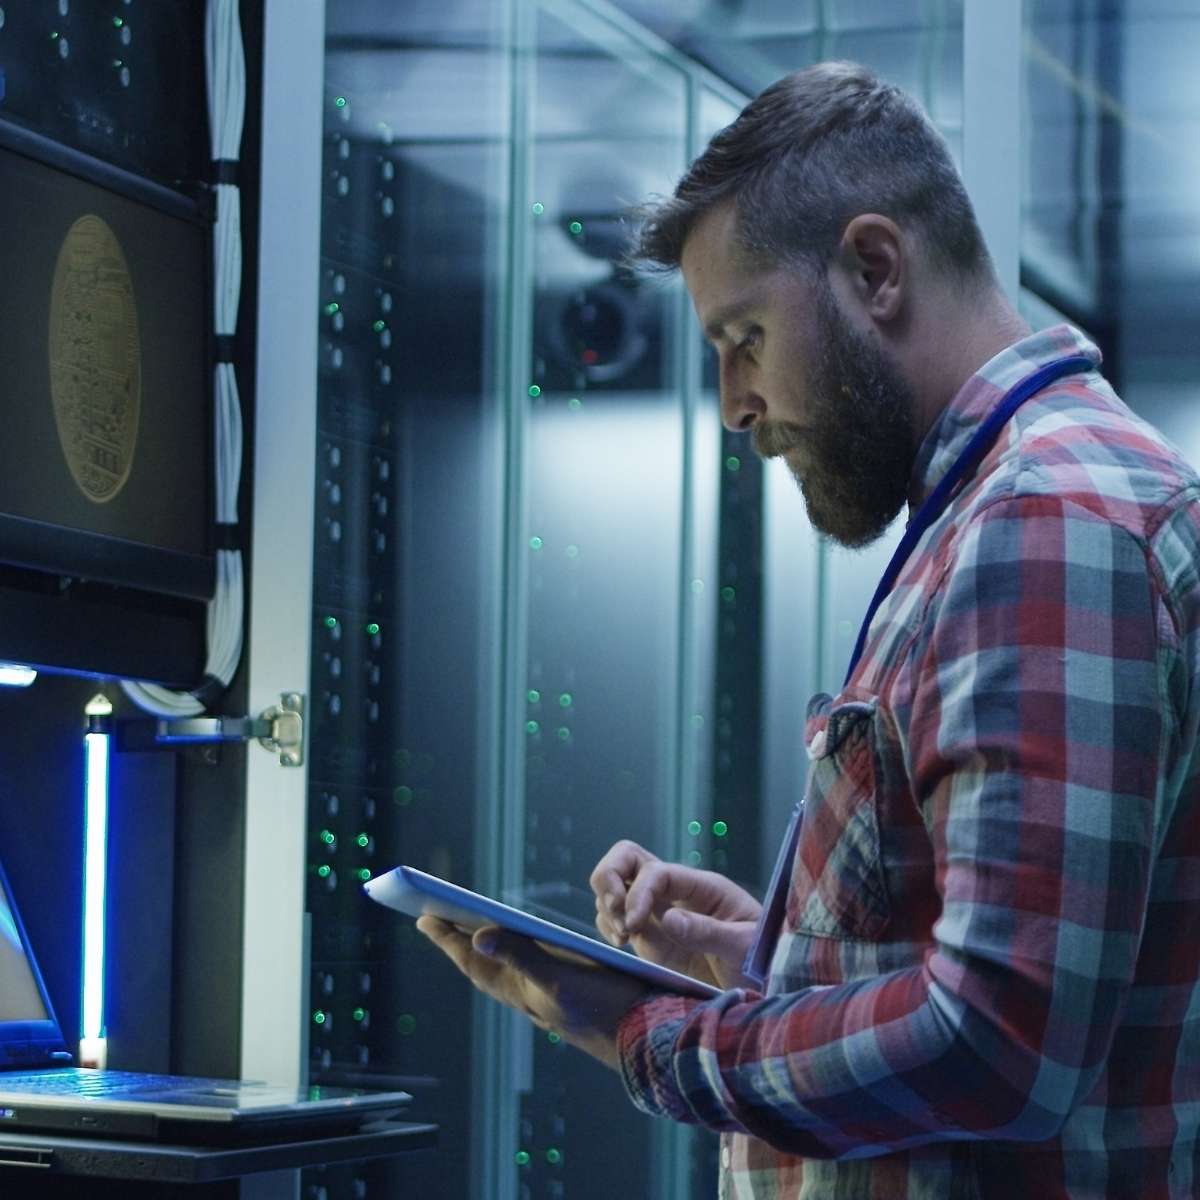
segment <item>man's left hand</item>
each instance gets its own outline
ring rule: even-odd
[[[654,990],[623,974],[495,926],[482,927],[471,936],[450,923],[424,915],[417,922],[418,930],[433,941],[480,991],[526,1015],[543,1030],[558,1032],[563,1039],[614,1069],[618,1069],[616,1034],[620,1021],[633,1004]]]

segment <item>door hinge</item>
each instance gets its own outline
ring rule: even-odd
[[[281,695],[279,704],[270,706],[261,715],[260,720],[269,723],[269,731],[258,738],[260,745],[272,753],[278,753],[280,764],[287,767],[298,767],[304,764],[304,695],[297,692],[286,692]]]
[[[278,755],[281,766],[300,767],[304,762],[304,734],[305,696],[298,692],[281,693],[279,703],[270,706],[257,717],[217,716],[122,720],[117,723],[117,749],[123,751],[167,750],[202,745],[256,741],[270,752]]]

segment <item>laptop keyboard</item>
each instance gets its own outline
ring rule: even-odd
[[[84,1097],[102,1097],[135,1091],[177,1090],[182,1086],[188,1088],[209,1084],[213,1081],[187,1078],[175,1075],[157,1075],[109,1070],[99,1071],[76,1068],[23,1074],[0,1071],[0,1092],[18,1091],[40,1095],[72,1095]]]

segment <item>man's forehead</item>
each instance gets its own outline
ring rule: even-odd
[[[743,255],[738,235],[738,218],[736,208],[732,200],[728,200],[704,212],[695,220],[684,241],[681,252],[680,264],[685,274],[693,273],[718,259],[723,266],[742,265]]]
[[[765,286],[767,273],[750,262],[737,237],[736,214],[731,203],[709,211],[699,218],[685,241],[681,256],[681,270],[698,316],[708,337],[719,335],[721,328],[759,299]]]

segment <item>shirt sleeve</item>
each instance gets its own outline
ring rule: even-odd
[[[932,600],[907,662],[918,681],[904,719],[904,756],[933,850],[941,912],[923,960],[905,969],[862,980],[766,997],[734,991],[708,1002],[661,996],[635,1005],[618,1031],[623,1077],[635,1103],[647,1111],[757,1137],[782,1151],[815,1158],[866,1157],[952,1139],[1040,1140],[1052,1137],[1099,1077],[1133,977],[1148,891],[1170,719],[1162,695],[1170,628],[1142,544],[1124,529],[1060,497],[1005,498],[982,511],[960,537],[953,565]]]

